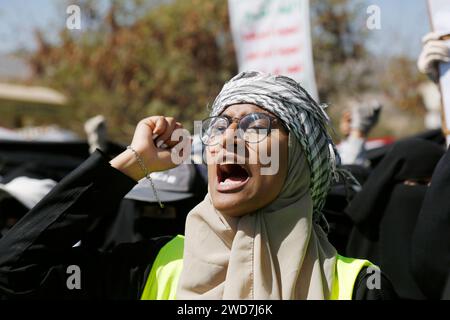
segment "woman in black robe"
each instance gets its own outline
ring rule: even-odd
[[[360,258],[365,258],[375,262],[383,269],[390,278],[399,296],[405,299],[424,299],[425,297],[414,280],[410,270],[411,240],[421,206],[435,167],[444,152],[441,146],[434,143],[419,139],[409,139],[395,144],[373,171],[364,185],[360,193],[355,196],[346,211],[354,224],[347,247],[346,254]]]
[[[422,208],[418,217],[412,239],[411,263],[413,276],[420,288],[427,298],[432,299],[450,299],[450,202],[449,198],[450,192],[450,148],[437,165],[432,177],[431,184],[424,199]]]

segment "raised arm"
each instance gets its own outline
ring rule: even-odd
[[[98,150],[91,157],[65,178],[40,202],[17,223],[0,241],[0,295],[9,298],[32,297],[42,298],[53,297],[63,298],[122,297],[130,298],[137,297],[137,292],[142,283],[142,279],[136,279],[136,274],[130,274],[134,270],[139,269],[140,277],[144,274],[164,239],[157,239],[132,245],[122,245],[106,253],[97,252],[94,248],[72,247],[83,238],[99,219],[114,219],[121,200],[144,174],[134,151],[126,150],[111,161]],[[146,165],[148,172],[165,170],[174,166],[170,157],[170,148],[178,144],[170,140],[173,129],[182,127],[172,119],[163,117],[151,117],[141,121],[138,125],[131,145]],[[69,265],[79,267],[81,274],[81,290],[68,288],[67,283],[70,273]],[[157,148],[163,144],[168,148]]]

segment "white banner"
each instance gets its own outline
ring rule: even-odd
[[[317,90],[315,80],[312,53],[310,30],[309,7],[309,0],[228,0],[232,32],[238,60],[239,71],[258,71],[291,77],[297,81],[317,100]]]
[[[430,0],[428,1],[432,27],[434,31],[440,34],[443,38],[447,39],[446,43],[450,51],[450,48],[450,25],[450,0]],[[440,85],[442,98],[445,126],[446,130],[450,130],[450,63],[439,63]],[[446,142],[450,145],[450,140]]]

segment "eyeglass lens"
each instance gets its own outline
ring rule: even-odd
[[[238,134],[241,138],[250,143],[256,143],[262,141],[267,135],[270,129],[271,120],[269,116],[259,113],[253,113],[247,115],[240,119],[239,124],[239,129]],[[202,122],[202,141],[207,145],[213,145],[218,144],[223,137],[222,136],[228,127],[232,122],[231,118],[229,118],[222,116],[208,118]]]

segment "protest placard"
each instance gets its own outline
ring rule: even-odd
[[[239,71],[260,71],[280,75],[286,75],[297,81],[317,100],[317,90],[315,81],[311,43],[309,9],[309,0],[229,0],[229,8],[232,33],[236,49]]]

